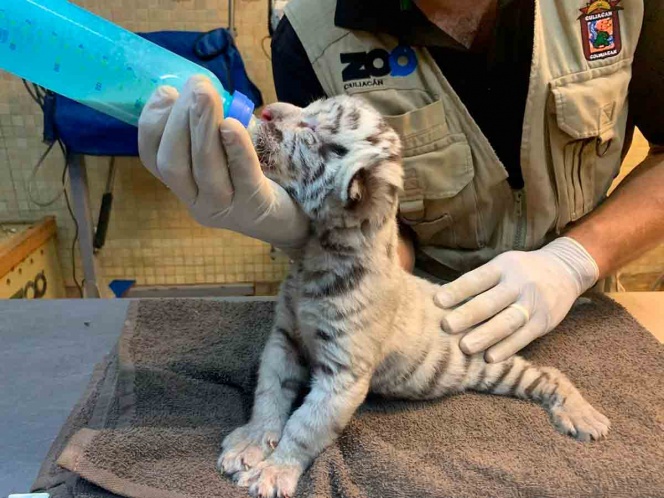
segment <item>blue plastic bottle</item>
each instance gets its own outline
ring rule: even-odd
[[[222,98],[225,116],[236,118],[248,128],[252,122],[254,106],[249,98],[237,91],[232,95],[225,90],[216,76],[208,70],[65,0],[3,0],[0,4],[0,68],[132,125],[136,126],[142,109],[157,86],[170,85],[180,90],[191,76],[201,73],[210,79]]]

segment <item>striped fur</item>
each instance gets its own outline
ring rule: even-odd
[[[336,97],[301,109],[279,103],[269,108],[274,119],[262,125],[254,139],[265,174],[290,192],[311,220],[311,239],[281,289],[274,328],[263,355],[251,421],[225,438],[219,462],[220,470],[231,475],[254,496],[292,496],[300,474],[322,450],[336,439],[370,390],[385,396],[409,399],[429,399],[468,390],[518,397],[540,403],[548,412],[557,430],[583,440],[597,439],[606,434],[610,421],[586,402],[569,380],[556,369],[536,367],[518,356],[496,364],[486,364],[482,355],[467,356],[459,349],[459,336],[446,335],[439,325],[446,311],[434,306],[433,296],[438,287],[401,269],[397,254],[397,193],[403,184],[399,139],[376,112],[361,101],[350,97]],[[302,405],[291,414],[297,388],[309,383],[311,388]]]

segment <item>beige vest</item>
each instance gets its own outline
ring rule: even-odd
[[[520,191],[510,190],[504,166],[426,49],[398,46],[397,39],[389,35],[342,29],[334,26],[335,0],[293,0],[285,11],[306,51],[322,87],[328,95],[349,94],[367,98],[400,134],[404,144],[405,190],[400,199],[400,216],[416,231],[422,251],[452,269],[464,272],[509,249],[534,249],[546,243],[569,224],[585,215],[602,201],[620,166],[628,113],[627,96],[633,58],[640,32],[643,14],[643,0],[623,0],[616,6],[616,2],[577,0],[536,0],[533,55],[521,146],[521,166],[526,187]]]

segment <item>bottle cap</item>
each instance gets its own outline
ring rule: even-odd
[[[253,112],[255,107],[253,102],[246,96],[238,91],[233,92],[233,98],[228,111],[228,116],[238,120],[243,126],[247,127],[253,115]]]

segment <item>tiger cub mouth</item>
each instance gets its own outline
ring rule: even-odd
[[[264,121],[260,121],[254,130],[252,138],[261,168],[265,172],[276,170],[275,156],[279,147],[279,137],[283,137],[281,131],[277,129],[273,123]]]

